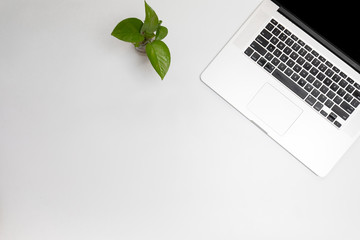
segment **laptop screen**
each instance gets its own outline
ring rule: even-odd
[[[357,1],[349,1],[339,2],[319,0],[315,1],[311,0],[293,1],[295,0],[274,0],[278,5],[297,18],[312,30],[330,43],[327,47],[333,50],[330,45],[335,46],[343,54],[337,54],[342,58],[355,68],[356,70],[360,71],[360,40],[358,15],[359,15]]]

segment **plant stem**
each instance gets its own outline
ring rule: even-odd
[[[144,38],[146,39],[142,42],[138,44],[134,44],[136,50],[141,53],[144,54],[146,54],[146,46],[147,44],[152,42],[154,40],[154,36],[153,38]]]

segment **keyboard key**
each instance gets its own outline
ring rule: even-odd
[[[290,68],[294,66],[295,62],[290,59],[286,62],[287,66],[289,66]]]
[[[285,74],[290,77],[292,75],[293,71],[289,68],[288,67],[285,71]]]
[[[335,74],[332,78],[332,79],[334,82],[338,82],[342,79],[341,78],[339,75]]]
[[[334,66],[332,69],[337,73],[341,72],[340,71],[337,67]]]
[[[268,31],[265,29],[260,33],[260,34],[268,40],[270,40],[270,39],[273,35]]]
[[[332,100],[337,104],[339,104],[343,101],[342,100],[339,96],[335,96],[336,97]]]
[[[276,68],[270,63],[267,63],[264,68],[266,70],[270,73]]]
[[[245,54],[248,56],[252,56],[250,55],[255,51],[251,48],[249,47],[245,50]]]
[[[298,65],[296,64],[293,68],[294,71],[298,73],[299,73],[302,68]]]
[[[298,57],[299,56],[296,52],[292,52],[290,55],[290,57],[291,59],[296,60]]]
[[[299,54],[304,57],[307,53],[307,51],[303,48],[302,47],[299,51]]]
[[[326,107],[331,108],[334,104],[335,103],[330,100],[328,100],[325,102],[325,106],[328,106]]]
[[[258,61],[257,63],[261,66],[264,66],[266,62],[266,58],[265,60],[262,56]]]
[[[251,57],[251,59],[254,59],[252,60],[257,61],[259,59],[260,55],[256,52],[254,52]]]
[[[350,93],[352,93],[355,89],[352,85],[348,85],[345,90]]]
[[[314,56],[310,53],[308,53],[305,57],[305,59],[309,61],[309,62],[313,60]]]
[[[332,66],[334,65],[330,62],[328,61],[327,60],[325,64],[330,68],[334,67]]]
[[[288,36],[284,33],[282,33],[279,35],[279,39],[283,41],[285,41],[287,37]]]
[[[270,31],[272,31],[274,29],[274,25],[270,23],[269,22],[265,28]]]
[[[320,62],[319,60],[315,58],[311,63],[316,67],[319,66]]]
[[[349,77],[347,77],[346,80],[351,84],[355,83],[354,82],[354,80]]]
[[[300,78],[300,76],[296,74],[293,74],[291,77],[291,79],[295,82],[297,82]],[[305,81],[305,83],[304,86],[306,83]],[[300,85],[299,82],[298,84]]]
[[[340,128],[342,125],[337,121],[335,121],[334,124],[336,127]]]
[[[334,73],[335,72],[330,69],[328,69],[325,73],[325,75],[329,77],[329,78],[332,77],[332,76]]]
[[[274,51],[276,47],[273,45],[271,44],[270,43],[266,49],[271,52],[273,52]]]
[[[308,70],[309,72],[310,68],[312,68],[312,65],[308,62],[306,62],[303,67],[307,70]]]
[[[328,115],[326,111],[322,110],[320,112],[324,117],[328,117],[326,116]]]
[[[256,39],[256,41],[260,43],[263,47],[266,47],[269,43],[265,38],[260,35],[258,35]]]
[[[352,106],[356,108],[358,107],[360,103],[358,103],[360,102],[355,99],[353,99],[353,101],[351,103]]]
[[[282,31],[277,28],[276,28],[271,32],[276,36],[278,36],[280,33]]]
[[[300,48],[301,48],[299,44],[295,43],[294,43],[291,48],[295,51],[297,52]]]
[[[277,57],[279,57],[282,53],[279,49],[274,49],[276,50],[272,53]]]
[[[326,86],[330,86],[332,83],[332,81],[328,78],[326,78],[323,82]]]
[[[319,60],[323,62],[327,61],[326,60],[323,56],[319,56]]]
[[[272,58],[274,59],[270,62],[275,66],[279,65],[280,61],[280,60],[276,58]]]
[[[319,103],[321,102],[316,102],[315,106],[314,104],[314,109],[318,111],[319,111],[323,108],[323,104]]]
[[[324,85],[323,84],[320,88],[320,91],[325,94],[328,92],[329,88]]]
[[[267,52],[266,49],[265,49],[261,46],[257,42],[253,41],[250,46],[256,51],[260,54],[263,55]]]
[[[332,112],[333,111],[340,117],[345,120],[347,120],[349,116],[349,114],[347,113],[338,106],[336,105],[335,104],[332,108]]]
[[[315,79],[312,75],[308,75],[308,77],[306,79],[308,82],[313,83]]]
[[[324,81],[325,75],[320,72],[321,73],[317,74],[316,78],[322,81],[323,79]]]
[[[269,61],[271,61],[274,56],[270,53],[267,53],[265,56],[265,58]]]
[[[284,54],[282,54],[280,58],[281,61],[285,63],[288,59],[288,57]]]
[[[334,121],[337,117],[338,116],[334,113],[332,112],[328,115],[327,119],[331,122],[335,122]]]
[[[306,91],[300,87],[284,74],[277,69],[276,68],[272,74],[275,78],[276,78],[287,87],[301,98],[303,99],[308,95]]]
[[[321,94],[318,98],[318,100],[322,103],[324,103],[327,99],[325,95]]]
[[[309,92],[313,89],[313,86],[309,84],[306,84],[305,89],[308,93]]]
[[[355,90],[353,94],[353,95],[356,99],[360,101],[360,92],[357,90]]]
[[[319,55],[319,53],[314,50],[313,49],[311,53],[316,57],[320,56]]]
[[[270,62],[275,66],[277,66],[280,62],[281,61],[276,58],[272,58],[274,59]]]
[[[305,48],[307,51],[311,52],[312,50],[312,48],[310,46],[306,45]]]
[[[288,46],[292,46],[292,45],[294,42],[295,41],[290,38],[288,38],[285,42]]]
[[[271,23],[275,25],[275,27],[278,23],[275,19],[271,19]]]
[[[294,41],[298,41],[298,37],[293,34],[292,33],[291,37]]]
[[[319,70],[323,72],[325,72],[327,68],[324,64],[322,64],[319,66]]]
[[[319,70],[317,68],[313,67],[312,67],[310,71],[311,74],[315,76],[318,74]]]
[[[318,81],[318,80],[316,80],[313,85],[317,88],[320,88],[322,84],[320,84],[322,83]]]
[[[354,84],[355,88],[360,89],[360,84],[356,83]]]
[[[298,44],[302,46],[305,46],[305,44],[302,40],[298,40]]]
[[[348,83],[344,80],[342,79],[339,83],[340,86],[344,88],[346,87]]]
[[[301,57],[299,57],[296,62],[301,66],[302,65],[305,63],[305,59],[304,59]],[[360,85],[359,84],[359,86],[360,86]]]
[[[348,113],[350,114],[354,112],[352,111],[356,110],[349,104],[345,101],[343,101],[340,106],[341,107]]]
[[[353,99],[353,97],[348,93],[347,93],[344,98],[346,101],[350,103]]]
[[[336,94],[334,92],[330,90],[326,95],[328,98],[333,99],[334,98]]]
[[[339,88],[339,86],[335,83],[333,83],[330,87],[335,93]]]
[[[274,36],[273,36],[270,41],[272,43],[275,45],[280,41]]]
[[[284,71],[286,69],[286,65],[284,63],[280,63],[280,64],[278,68],[282,71]]]
[[[293,51],[288,47],[285,47],[285,49],[283,49],[284,53],[288,55]]]
[[[308,74],[308,72],[304,70],[303,69],[300,73],[300,75],[304,78],[306,78]]]
[[[319,96],[320,92],[318,90],[314,89],[311,93],[312,96],[317,97]]]
[[[313,96],[309,95],[306,99],[305,101],[310,105],[313,106],[316,101],[316,100]]]
[[[307,82],[303,79],[301,78],[298,82],[299,85],[303,87],[304,86],[305,86]],[[295,75],[294,73],[293,77]]]

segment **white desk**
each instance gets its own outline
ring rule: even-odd
[[[0,240],[144,240],[200,240],[236,239],[315,240],[360,240],[360,141],[356,143],[325,180],[318,178],[198,80],[200,73],[261,1],[230,0],[220,1],[190,0],[176,1],[154,0],[148,1],[169,29],[169,34],[165,41],[172,52],[172,63],[165,80],[161,81],[146,58],[136,53],[130,45],[109,35],[117,23],[128,16],[144,19],[143,1],[107,0],[32,0],[1,0],[0,5]]]

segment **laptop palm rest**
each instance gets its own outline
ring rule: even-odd
[[[270,84],[266,83],[258,92],[248,105],[249,110],[258,118],[269,127],[280,135],[284,134],[298,118],[302,114],[302,109],[300,108]]]

